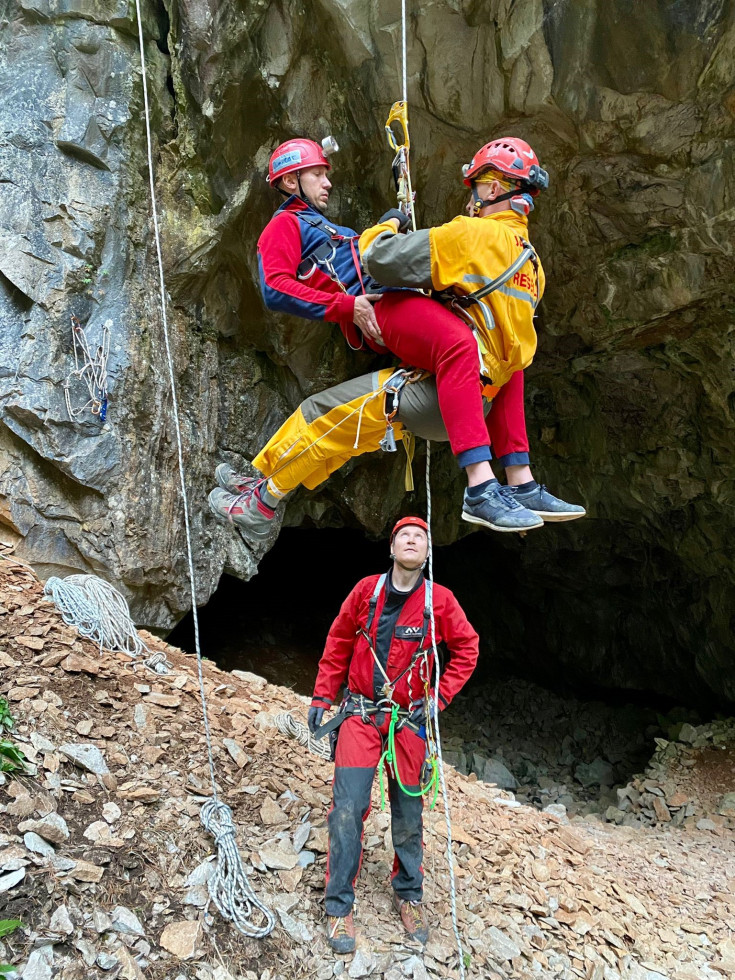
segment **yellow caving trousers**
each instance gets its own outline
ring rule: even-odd
[[[267,478],[267,489],[274,497],[281,498],[301,485],[313,490],[351,458],[379,449],[386,432],[386,421],[384,410],[386,382],[395,374],[395,369],[385,369],[352,379],[307,398],[281,427],[252,461],[254,467]],[[405,427],[399,422],[393,422],[395,441],[403,440]]]

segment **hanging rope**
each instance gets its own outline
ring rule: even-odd
[[[447,833],[447,858],[449,870],[451,917],[459,958],[460,980],[465,980],[465,969],[463,948],[458,926],[456,885],[454,872],[451,818],[444,771],[439,724],[439,682],[440,678],[433,596],[433,542],[431,530],[431,512],[432,508],[430,478],[431,443],[426,441],[426,485],[428,540],[428,563],[430,631],[435,668],[434,715],[432,719],[427,718],[427,732],[432,727],[436,751],[437,766],[443,799]],[[400,206],[410,216],[413,230],[416,231],[414,200],[410,172],[410,139],[408,129],[407,68],[407,25],[406,0],[401,0],[401,52],[402,102],[393,104],[386,126],[389,142],[397,154],[392,164]],[[400,122],[403,130],[403,142],[399,144],[391,128],[392,122]]]
[[[72,314],[71,319],[75,369],[71,371],[63,385],[67,409],[70,419],[75,422],[88,408],[95,415],[99,416],[101,422],[105,422],[106,418],[108,402],[107,375],[107,364],[110,346],[110,320],[105,321],[102,327],[100,343],[93,354],[85,331],[77,317]],[[72,408],[70,390],[74,377],[86,385],[89,397],[85,404],[76,410]]]
[[[296,740],[299,744],[318,756],[326,760],[331,759],[331,751],[329,740],[316,740],[306,725],[294,719],[290,712],[284,712],[277,715],[275,719],[276,726],[281,733]]]
[[[457,899],[453,857],[453,847],[450,808],[447,792],[443,762],[439,718],[439,685],[440,677],[438,653],[436,643],[436,629],[433,598],[433,541],[431,529],[432,506],[430,476],[431,442],[426,440],[426,487],[428,538],[428,577],[430,585],[429,595],[430,623],[430,632],[435,668],[435,679],[434,700],[435,712],[433,722],[439,777],[444,807],[447,835],[447,857],[449,872],[451,920],[459,956],[459,964],[460,980],[464,980],[465,976],[464,956],[457,915]]]
[[[275,916],[257,897],[249,883],[235,841],[235,829],[230,808],[218,799],[211,734],[204,685],[189,512],[175,374],[168,329],[167,306],[154,180],[151,131],[140,0],[135,0],[142,79],[149,183],[158,272],[161,314],[172,401],[172,413],[175,426],[180,487],[182,498],[199,687],[213,799],[203,806],[200,817],[203,825],[214,837],[217,850],[217,862],[215,871],[209,882],[210,897],[224,918],[232,922],[235,928],[244,935],[254,938],[265,938],[275,927]],[[253,922],[254,914],[259,914],[262,922],[259,926]]]
[[[169,673],[171,666],[162,652],[151,652],[139,635],[130,615],[127,601],[111,584],[93,575],[77,574],[66,578],[50,577],[44,588],[44,594],[52,600],[59,610],[65,623],[76,628],[81,635],[94,641],[99,647],[100,656],[104,649],[121,652],[134,659],[145,657],[144,664],[158,673]]]

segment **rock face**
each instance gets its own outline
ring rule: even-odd
[[[606,684],[735,699],[731,649],[733,486],[732,228],[735,26],[727,4],[551,3],[422,3],[410,24],[408,77],[414,175],[422,224],[444,221],[463,206],[458,166],[493,133],[521,134],[533,144],[553,179],[531,223],[550,283],[539,316],[540,352],[527,377],[529,425],[536,474],[565,496],[586,501],[592,518],[571,527],[547,528],[521,543],[482,538],[484,561],[504,571],[478,603],[477,623],[498,650],[531,650],[539,663]],[[69,0],[49,8],[38,0],[8,0],[0,11],[0,228],[0,533],[44,575],[99,572],[124,589],[136,620],[161,629],[171,626],[190,605],[173,421],[159,311],[146,178],[142,94],[133,5],[126,0]],[[216,460],[250,457],[302,397],[373,365],[326,325],[265,314],[258,296],[255,242],[275,203],[261,178],[271,149],[289,133],[335,134],[341,145],[331,212],[359,229],[393,202],[381,123],[399,93],[400,4],[323,0],[313,4],[172,0],[144,5],[157,183],[200,600],[211,594],[224,568],[247,580],[257,563],[230,529],[217,526],[203,504]],[[381,534],[404,503],[397,465],[371,457],[288,506],[287,523],[349,524]],[[70,316],[78,316],[94,350],[109,327],[108,416],[68,416],[63,385],[74,366]],[[459,476],[444,449],[434,463],[436,538],[446,544],[459,537]],[[68,393],[75,409],[86,402],[86,389],[74,379]],[[483,591],[475,575],[462,599]]]

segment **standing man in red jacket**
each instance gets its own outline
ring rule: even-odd
[[[371,790],[377,766],[385,749],[393,707],[397,705],[399,721],[396,727],[394,773],[388,772],[392,837],[395,855],[391,880],[394,906],[410,936],[425,944],[429,930],[422,907],[423,885],[423,851],[421,773],[426,757],[425,735],[427,691],[434,692],[429,582],[421,574],[428,555],[428,525],[418,517],[405,517],[395,525],[391,538],[392,569],[385,575],[365,577],[352,589],[329,631],[308,715],[309,728],[315,733],[346,682],[347,689],[338,714],[324,725],[324,730],[338,730],[332,807],[328,815],[329,843],[326,886],[327,937],[334,952],[345,953],[355,949],[355,928],[353,919],[354,885],[361,865],[363,824],[370,810]],[[432,595],[437,643],[445,642],[450,657],[440,676],[437,709],[444,709],[468,680],[477,662],[478,637],[451,591],[435,583]]]

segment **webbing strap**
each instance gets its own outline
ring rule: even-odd
[[[388,574],[384,573],[379,577],[369,603],[369,610],[368,617],[365,629],[365,632],[369,634],[374,618],[377,603],[379,595],[385,584]]]
[[[370,632],[374,619],[378,598],[385,584],[388,575],[384,573],[378,580],[370,600],[368,618],[366,626],[357,631],[365,638],[375,662],[389,687],[393,690],[397,684],[406,674],[410,672],[417,661],[425,652],[424,643],[428,634],[431,617],[433,584],[429,579],[425,579],[423,623],[421,633],[417,638],[419,643],[418,648],[413,655],[409,664],[401,673],[391,680],[388,676],[377,654]]]

